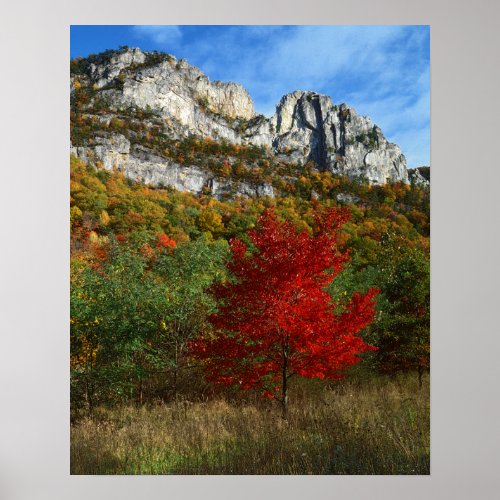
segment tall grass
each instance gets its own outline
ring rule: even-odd
[[[424,387],[420,389],[415,375],[395,379],[379,378],[355,382],[347,380],[331,384],[301,382],[292,387],[288,422],[282,419],[276,403],[234,402],[218,399],[203,403],[182,402],[145,407],[121,407],[113,409],[100,409],[93,418],[84,418],[71,427],[71,474],[429,474],[429,380],[424,378]]]

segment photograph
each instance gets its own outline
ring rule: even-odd
[[[431,194],[430,115],[431,27],[427,24],[373,25],[70,25],[70,208],[70,298],[69,381],[70,475],[430,475],[430,369],[431,345],[430,198]]]

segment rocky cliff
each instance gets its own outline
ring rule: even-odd
[[[408,177],[411,184],[420,187],[427,189],[430,187],[430,167],[426,166],[420,166],[422,167],[417,167],[413,169],[408,169]]]
[[[236,190],[246,195],[274,195],[270,183],[253,184],[239,182],[236,188],[232,180],[221,180],[199,165],[186,165],[158,150],[142,146],[137,138],[139,133],[157,134],[171,141],[179,141],[192,136],[247,147],[258,147],[267,157],[299,165],[311,162],[316,169],[355,178],[362,177],[373,183],[382,184],[391,181],[409,182],[405,158],[398,146],[387,141],[382,132],[369,118],[358,115],[354,109],[344,104],[337,105],[327,96],[307,91],[296,91],[283,97],[270,118],[255,114],[253,102],[247,91],[240,84],[212,81],[197,68],[170,55],[136,49],[123,48],[72,62],[71,85],[73,111],[71,120],[85,123],[84,133],[72,134],[72,153],[93,162],[99,162],[107,169],[118,168],[132,178],[156,185],[169,185],[181,190],[196,192],[208,187],[215,196]],[[122,128],[115,126],[118,119]]]
[[[288,150],[293,151],[291,158],[296,161],[306,162],[312,160],[319,168],[354,178],[363,177],[374,183],[381,184],[392,181],[408,182],[405,158],[398,146],[387,141],[379,128],[369,118],[358,115],[354,109],[344,104],[334,105],[330,97],[307,91],[296,91],[283,97],[277,107],[273,117],[248,130],[244,137],[250,142],[270,146],[277,153]]]

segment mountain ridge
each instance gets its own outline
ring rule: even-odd
[[[349,177],[364,179],[373,184],[392,182],[410,183],[405,158],[398,145],[388,142],[381,130],[370,118],[358,115],[353,108],[345,104],[335,105],[330,97],[310,91],[298,90],[282,96],[272,117],[256,114],[251,96],[240,83],[212,81],[198,68],[171,55],[157,52],[144,52],[137,48],[125,48],[71,61],[72,120],[91,120],[93,132],[84,140],[72,136],[71,152],[76,156],[95,163],[99,162],[108,170],[116,168],[131,178],[155,185],[169,185],[181,190],[199,192],[208,186],[216,196],[234,189],[233,183],[215,178],[205,169],[196,164],[182,165],[178,158],[166,157],[161,150],[151,151],[146,147],[138,148],[137,135],[131,132],[134,116],[142,116],[142,120],[168,141],[183,141],[191,137],[230,144],[237,148],[258,149],[261,153],[260,162],[269,159],[300,165],[313,164],[315,169]],[[236,187],[238,192],[252,196],[274,195],[272,184],[265,182],[255,186]],[[127,121],[122,130],[109,130],[109,124],[115,119]],[[82,88],[86,89],[86,102],[77,107]],[[229,155],[225,162],[235,163]]]

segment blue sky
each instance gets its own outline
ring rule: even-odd
[[[344,102],[354,107],[359,114],[368,115],[382,130],[389,140],[400,145],[410,167],[430,164],[430,30],[427,26],[108,26],[71,26],[71,57],[84,56],[124,45],[149,50],[159,50],[187,60],[204,71],[210,79],[241,83],[249,92],[255,103],[256,111],[270,117],[283,94],[297,90],[310,90],[331,96],[335,104]]]

